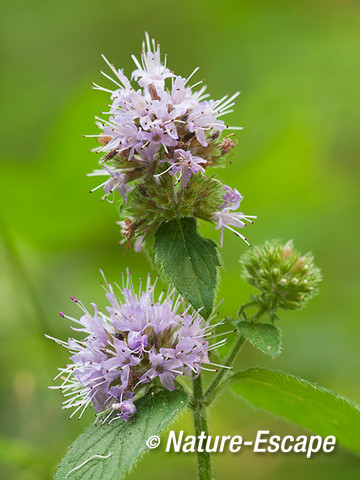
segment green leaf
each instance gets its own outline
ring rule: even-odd
[[[122,420],[116,420],[110,424],[94,424],[84,431],[70,447],[59,467],[56,476],[56,480],[92,480],[97,479],[118,480],[129,470],[137,458],[147,449],[146,440],[153,435],[157,435],[168,426],[187,405],[188,396],[182,388],[178,388],[172,392],[162,390],[156,393],[150,392],[136,402],[137,412],[127,423]],[[97,455],[108,458],[93,457]],[[84,463],[79,469],[74,469]]]
[[[210,315],[213,306],[217,277],[216,269],[220,264],[216,249],[216,245],[213,241],[204,238],[197,233],[195,218],[181,218],[162,223],[155,234],[155,243],[156,261],[160,262],[161,266],[176,288],[191,304],[196,309],[202,308],[201,315],[206,318]]]
[[[234,391],[256,407],[264,409],[276,415],[283,417],[312,431],[317,434],[324,436],[334,435],[338,443],[360,454],[360,411],[359,407],[342,397],[326,389],[292,375],[285,374],[277,371],[257,368],[251,368],[234,374],[231,380],[237,382],[231,387]]]
[[[270,324],[259,323],[255,323],[247,321],[240,321],[235,323],[237,327],[239,334],[243,335],[252,345],[273,358],[279,355],[281,351],[281,343],[280,332],[278,328]]]

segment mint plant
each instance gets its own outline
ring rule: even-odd
[[[267,369],[255,368],[233,372],[234,361],[246,340],[266,355],[276,357],[281,352],[281,333],[278,325],[282,309],[291,310],[302,308],[319,290],[321,275],[311,254],[301,255],[291,242],[272,240],[259,247],[253,247],[240,258],[239,274],[256,289],[246,304],[240,305],[237,318],[217,319],[214,303],[221,262],[218,244],[198,233],[198,220],[209,221],[220,233],[220,244],[222,248],[225,228],[250,244],[240,231],[257,217],[239,212],[242,197],[237,189],[225,185],[214,175],[212,167],[226,166],[236,142],[232,134],[224,136],[225,131],[241,128],[227,126],[221,117],[232,111],[238,93],[215,100],[210,99],[201,81],[190,85],[197,68],[186,78],[174,74],[161,59],[160,48],[146,33],[140,60],[133,56],[136,67],[129,78],[105,59],[111,73],[102,72],[113,89],[94,84],[94,88],[111,94],[107,119],[96,118],[100,133],[91,136],[98,138],[99,168],[89,175],[106,177],[94,190],[103,187],[105,200],[118,200],[122,241],[125,248],[143,249],[169,283],[168,291],[157,292],[156,280],[133,279],[128,269],[119,283],[112,284],[103,276],[103,286],[108,305],[102,310],[92,303],[90,309],[72,296],[82,312],[78,319],[59,313],[70,321],[76,337],[63,341],[48,337],[66,348],[70,354],[69,362],[54,379],[60,383],[49,388],[61,390],[65,398],[62,407],[71,411],[70,417],[81,417],[86,408],[94,408],[98,419],[73,443],[58,469],[56,479],[76,478],[84,480],[92,478],[115,480],[123,477],[137,459],[147,448],[146,440],[160,433],[186,408],[192,409],[196,438],[208,435],[208,409],[223,391],[229,388],[255,406],[281,416],[318,434],[336,436],[337,442],[359,453],[360,409],[349,401],[323,388],[291,375]],[[199,479],[213,479],[210,453],[201,449],[197,451]],[[216,349],[225,344],[227,335],[233,339],[228,355],[222,360],[216,358]],[[203,388],[202,375],[203,370],[212,372],[212,379],[207,388]],[[225,333],[215,330],[226,323],[228,327]]]

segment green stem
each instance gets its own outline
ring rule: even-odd
[[[255,322],[261,318],[264,314],[266,312],[266,308],[265,307],[261,307],[258,312],[255,315],[254,314],[250,320]]]
[[[226,368],[222,368],[215,377],[211,383],[206,391],[204,396],[205,404],[208,405],[213,401],[223,386],[223,382],[225,382],[226,378],[229,374],[229,370]],[[230,352],[226,358],[223,366],[232,366],[235,359],[246,339],[240,334],[235,341]]]
[[[249,308],[257,305],[257,302],[255,301],[251,301],[245,304],[241,305],[238,311],[238,317],[241,317],[241,315],[245,315],[246,318],[245,310]]]
[[[206,410],[204,403],[201,375],[193,381],[193,399],[192,404],[193,416],[195,432],[197,437],[203,433],[203,436],[208,437],[208,430]],[[213,478],[212,472],[211,457],[210,453],[205,451],[197,451],[198,475],[199,480],[212,480]]]
[[[204,398],[205,405],[209,406],[217,396],[220,391],[226,386],[228,382],[227,380],[229,376],[229,369],[225,368],[222,368],[211,383],[205,393]],[[231,367],[237,355],[240,350],[246,339],[243,335],[239,335],[234,343],[230,352],[225,360],[224,365],[226,367]],[[257,313],[252,316],[248,321],[257,321],[266,311],[266,307],[260,307]],[[253,302],[250,302],[242,307],[250,306]]]

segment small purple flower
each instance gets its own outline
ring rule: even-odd
[[[246,215],[241,212],[234,212],[239,208],[242,197],[240,193],[236,189],[232,189],[228,186],[224,186],[225,192],[223,196],[224,204],[220,206],[220,210],[213,213],[211,220],[217,223],[216,230],[221,229],[220,244],[221,248],[223,245],[223,236],[225,228],[228,229],[244,240],[247,245],[250,245],[245,236],[240,233],[232,227],[243,229],[247,225],[245,222],[253,223],[252,219],[256,219],[256,216]]]
[[[180,359],[172,358],[168,358],[164,357],[161,353],[156,354],[152,349],[149,355],[149,360],[152,367],[138,380],[142,383],[147,383],[151,381],[158,376],[163,387],[172,392],[175,388],[174,381],[176,377],[180,374],[184,374],[183,370],[184,364]]]
[[[81,332],[83,336],[81,340],[69,338],[67,342],[48,337],[66,348],[71,353],[69,365],[59,369],[60,373],[54,378],[62,378],[61,385],[49,388],[61,390],[66,399],[62,405],[64,409],[75,408],[70,417],[80,410],[80,416],[91,403],[98,413],[119,411],[118,417],[127,420],[136,410],[133,400],[136,395],[143,393],[149,383],[158,378],[163,387],[171,391],[175,389],[175,380],[180,376],[195,377],[208,365],[213,365],[209,360],[209,351],[224,344],[226,340],[221,340],[210,347],[207,338],[212,335],[214,326],[188,307],[182,313],[178,311],[183,301],[174,289],[156,299],[155,294],[156,282],[152,285],[149,276],[145,286],[141,281],[139,291],[135,293],[130,272],[120,287],[115,284],[120,292],[121,298],[115,292],[112,285],[105,280],[104,286],[106,297],[111,306],[106,306],[106,314],[100,311],[92,304],[94,312],[90,313],[80,301],[76,302],[84,313],[79,319],[60,314],[75,323],[74,330]]]
[[[232,189],[232,188],[226,185],[224,185],[225,194],[223,195],[224,203],[224,204],[220,206],[221,209],[225,208],[230,207],[234,210],[238,209],[243,198],[236,188]]]
[[[216,115],[216,111],[210,106],[209,102],[205,101],[195,107],[188,117],[187,126],[191,133],[195,133],[196,137],[200,144],[206,147],[208,145],[205,133],[211,130],[218,131],[220,132],[225,129],[225,125],[223,121],[217,119]]]
[[[135,413],[136,411],[136,407],[132,401],[125,400],[120,403],[115,403],[112,405],[112,409],[121,412],[118,414],[124,421],[128,421],[129,417]]]
[[[192,155],[190,151],[185,151],[182,149],[178,149],[174,151],[172,167],[170,173],[170,175],[174,176],[180,173],[179,178],[182,188],[186,187],[190,179],[191,175],[200,172],[204,173],[205,169],[200,164],[207,164],[206,160],[198,156]]]
[[[147,335],[134,331],[130,331],[128,335],[128,344],[130,349],[136,352],[140,351],[140,352],[144,350],[148,345],[148,339]]]
[[[143,236],[138,236],[135,241],[134,244],[134,251],[136,252],[140,252],[144,246],[144,240]]]
[[[163,88],[165,79],[167,78],[174,77],[174,75],[166,66],[161,63],[160,49],[160,45],[155,46],[155,39],[150,42],[149,34],[145,32],[146,42],[143,41],[141,57],[141,65],[133,54],[132,58],[137,67],[137,69],[132,72],[132,78],[138,81],[139,85],[142,87],[146,87],[152,84],[157,87]]]
[[[145,148],[147,146],[154,147],[158,151],[162,145],[167,151],[167,147],[173,147],[177,145],[177,140],[171,136],[163,126],[161,121],[158,120],[151,123],[149,127],[150,131],[144,131],[139,134],[139,138],[144,142],[141,148]]]
[[[95,170],[87,176],[96,176],[109,175],[110,178],[103,183],[98,186],[91,191],[92,192],[99,188],[103,187],[105,194],[103,198],[104,199],[106,198],[116,190],[123,198],[126,204],[127,200],[127,196],[126,195],[131,189],[130,185],[127,182],[129,177],[120,170],[113,168],[115,167],[102,166],[102,170]]]

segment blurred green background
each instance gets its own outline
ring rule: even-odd
[[[300,251],[312,250],[324,275],[321,294],[303,311],[282,314],[284,353],[274,361],[246,346],[239,360],[239,366],[259,365],[285,370],[316,382],[360,403],[359,238],[360,64],[360,13],[357,1],[184,1],[175,3],[162,0],[127,2],[80,0],[57,2],[14,0],[2,5],[1,33],[2,79],[0,223],[1,361],[1,479],[40,480],[50,478],[69,444],[93,419],[91,412],[80,421],[67,421],[68,413],[60,410],[61,395],[46,389],[58,366],[66,363],[66,352],[43,337],[44,331],[61,339],[69,334],[67,322],[60,318],[57,312],[78,313],[70,299],[72,293],[86,302],[104,303],[98,268],[103,268],[111,281],[129,264],[135,274],[143,275],[149,268],[145,256],[120,248],[116,207],[100,201],[100,193],[87,194],[96,183],[85,174],[95,168],[98,157],[88,151],[96,144],[81,135],[95,132],[94,117],[103,109],[107,96],[90,89],[90,80],[104,83],[98,71],[102,67],[101,52],[129,74],[133,68],[130,53],[139,53],[145,29],[161,43],[171,68],[186,77],[198,64],[214,99],[239,89],[243,92],[229,122],[246,127],[236,135],[240,143],[234,152],[232,165],[218,173],[224,182],[237,187],[244,196],[243,211],[258,215],[258,221],[246,233],[253,244],[259,244],[270,238],[293,238]],[[216,478],[225,479],[359,479],[360,458],[338,447],[334,454],[319,454],[310,460],[294,455],[217,454],[214,459]],[[224,395],[211,412],[211,432],[221,435],[239,434],[252,439],[259,428],[281,435],[301,432],[300,428],[260,412],[230,394]],[[247,246],[227,231],[223,250],[224,270],[218,298],[225,297],[220,313],[234,316],[238,305],[246,300],[251,289],[240,280],[238,258]],[[128,477],[164,480],[196,477],[195,458],[190,454],[165,454],[161,448],[150,453]],[[187,413],[176,423],[190,433],[192,420]],[[218,232],[204,226],[203,233],[218,241]]]

